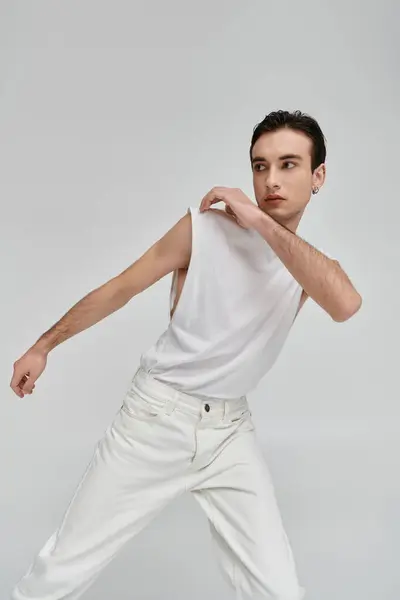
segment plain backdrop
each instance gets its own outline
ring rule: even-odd
[[[20,400],[9,387],[14,362],[81,297],[130,265],[215,185],[241,188],[254,199],[248,153],[253,128],[270,110],[299,108],[317,118],[327,138],[327,183],[313,198],[296,233],[338,258],[364,300],[361,312],[345,323],[336,323],[312,299],[306,303],[277,362],[249,399],[308,600],[398,600],[400,590],[398,551],[400,541],[399,428],[399,185],[399,3],[395,0],[335,2],[204,1],[0,1],[0,127],[1,275],[0,598],[5,598],[59,522],[101,435],[118,409],[141,355],[168,326],[169,275],[105,320],[54,349],[33,395]],[[206,519],[189,495],[169,506],[150,526],[124,548],[85,595],[86,600],[185,598],[227,600],[234,597],[222,580],[212,555]]]

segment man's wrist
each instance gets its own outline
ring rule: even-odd
[[[42,354],[47,356],[49,353],[53,348],[52,344],[51,344],[50,340],[42,336],[42,337],[37,340],[37,341],[31,348],[32,351],[36,351],[41,353]]]
[[[265,231],[267,227],[273,227],[276,223],[272,217],[265,213],[257,206],[257,211],[255,211],[253,224],[253,228],[257,230],[258,232]]]

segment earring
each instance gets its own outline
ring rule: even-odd
[[[318,187],[314,187],[312,190],[312,191],[313,194],[317,194],[319,192],[319,188]]]

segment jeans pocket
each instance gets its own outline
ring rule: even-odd
[[[239,414],[232,416],[229,420],[230,423],[237,423],[244,420],[249,417],[251,417],[251,411],[248,409],[243,409]]]
[[[135,419],[143,421],[149,421],[157,419],[161,414],[161,406],[154,404],[137,394],[130,392],[126,396],[121,408],[122,411],[129,416]]]

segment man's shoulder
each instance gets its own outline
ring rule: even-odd
[[[211,208],[204,212],[199,213],[201,217],[205,217],[210,225],[214,225],[219,230],[221,230],[231,234],[240,234],[240,232],[246,232],[247,230],[239,226],[235,219],[223,209],[219,208]]]

